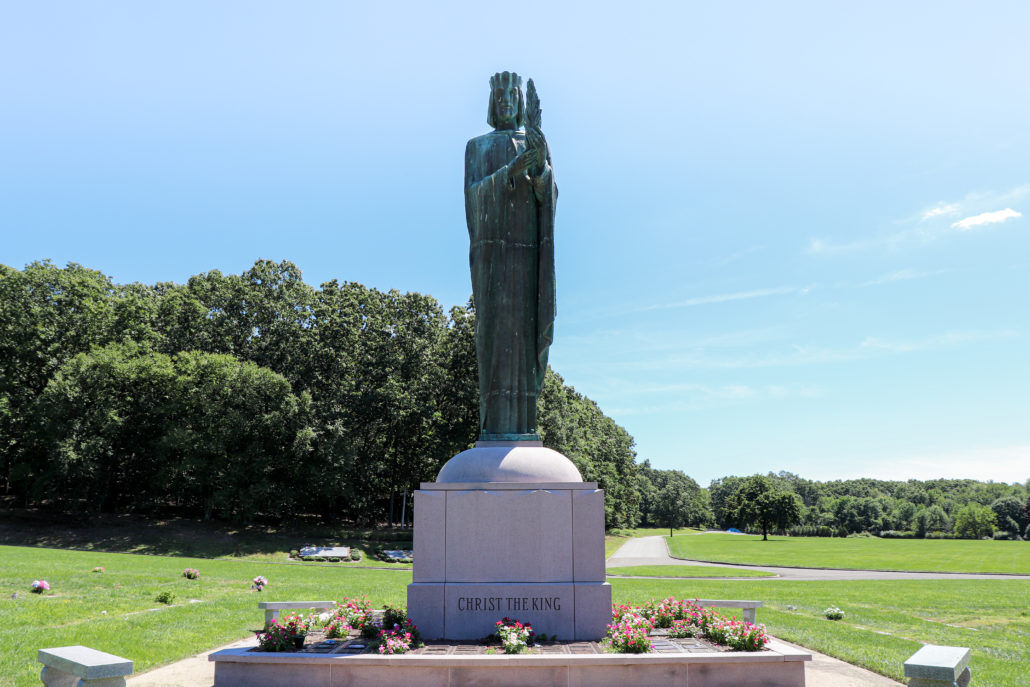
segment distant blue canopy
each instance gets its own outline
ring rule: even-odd
[[[738,529],[734,528],[730,528],[727,530],[725,530],[729,533],[743,533]]]

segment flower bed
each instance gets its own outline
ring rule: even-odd
[[[383,611],[374,611],[367,598],[343,598],[329,614],[311,614],[305,617],[293,613],[272,622],[258,633],[258,651],[277,652],[297,651],[303,648],[304,638],[311,634],[316,644],[328,649],[341,644],[340,640],[371,640],[365,643],[353,643],[363,650],[383,654],[395,654],[404,653],[421,644],[417,628],[407,616],[407,607],[386,605]]]
[[[679,600],[671,597],[660,601],[653,600],[642,606],[621,605],[613,607],[613,619],[603,644],[607,650],[618,653],[649,653],[652,649],[651,634],[658,630],[668,630],[662,634],[678,638],[704,638],[715,644],[737,651],[758,651],[764,648],[769,639],[764,626],[725,617],[708,608],[703,608],[697,601]]]

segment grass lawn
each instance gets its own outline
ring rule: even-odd
[[[361,552],[361,560],[357,562],[337,562],[328,565],[364,567],[375,566],[410,568],[410,563],[388,563],[379,560],[372,554],[377,546],[387,549],[412,549],[412,530],[408,528],[365,530],[345,529],[316,524],[294,524],[290,528],[255,525],[246,526],[179,518],[160,520],[121,515],[105,515],[85,522],[62,518],[49,519],[45,516],[31,511],[0,511],[0,545],[22,546],[221,559],[245,560],[286,563],[290,551],[307,545],[328,546],[349,546]],[[293,561],[297,564],[322,565],[327,564]]]
[[[758,611],[758,622],[765,624],[772,634],[903,681],[903,662],[924,643],[972,647],[973,684],[994,687],[1025,687],[1030,670],[1030,581],[1015,580],[871,581],[796,582],[780,581],[691,581],[611,579],[616,603],[635,603],[661,597],[696,598],[755,599],[765,603]],[[821,612],[832,604],[846,611],[844,620],[826,621]],[[726,614],[740,613],[728,608]]]
[[[625,542],[634,537],[655,536],[669,535],[669,528],[636,528],[634,529],[627,529],[611,530],[606,534],[605,545],[605,557],[608,558],[618,550]],[[678,535],[698,532],[699,530],[692,528],[681,528],[673,531]]]
[[[374,602],[404,603],[410,570],[373,570],[331,566],[273,565],[259,562],[100,553],[0,546],[0,687],[38,685],[41,666],[36,661],[36,651],[41,648],[81,644],[135,660],[136,673],[245,637],[250,629],[260,629],[264,614],[256,608],[259,600],[336,600],[345,596],[365,594]],[[32,580],[44,578],[53,586],[50,593],[41,596],[28,592]],[[248,588],[256,575],[267,576],[270,585],[260,594]],[[171,606],[155,602],[155,595],[166,590],[176,596]],[[184,567],[198,568],[202,578],[192,581],[181,577]],[[104,573],[91,573],[94,566],[105,566]]]
[[[775,575],[772,573],[736,568],[708,566],[670,565],[654,565],[652,566],[631,566],[611,567],[607,569],[609,575],[622,575],[652,577],[706,578],[731,577],[769,577]]]
[[[81,644],[134,659],[137,673],[246,636],[260,625],[264,616],[256,607],[258,600],[322,600],[365,594],[374,602],[404,603],[410,571],[266,564],[262,562],[116,554],[0,546],[0,687],[33,687],[39,684],[38,648]],[[660,597],[759,599],[766,603],[757,616],[773,634],[900,679],[903,662],[923,642],[972,647],[976,684],[1004,687],[1024,686],[1030,667],[1030,581],[988,580],[818,582],[612,579],[615,601],[641,603]],[[32,579],[47,578],[53,589],[40,597],[27,591]],[[825,621],[821,611],[833,603],[847,613],[843,621]],[[269,585],[261,595],[249,589],[251,579],[259,573],[269,578]],[[192,582],[180,577],[184,567],[198,567],[202,578]],[[158,603],[153,598],[164,590],[177,595],[171,607]],[[93,566],[105,566],[105,573],[90,573]]]
[[[1030,574],[1030,542],[1008,541],[885,539],[869,538],[770,537],[768,542],[757,536],[714,533],[694,536],[667,538],[672,557],[716,562],[811,567],[942,572],[996,573]]]

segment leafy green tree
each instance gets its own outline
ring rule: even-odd
[[[170,462],[161,438],[173,420],[169,415],[169,400],[174,394],[176,374],[170,358],[160,353],[152,353],[134,343],[113,344],[80,354],[66,362],[57,372],[41,395],[36,410],[40,431],[39,445],[46,450],[36,465],[32,496],[65,504],[70,509],[94,514],[122,510],[146,510],[166,501]]]
[[[0,484],[6,494],[16,489],[26,493],[33,482],[33,465],[39,465],[41,447],[34,445],[34,405],[58,369],[73,356],[113,340],[113,304],[115,291],[111,280],[99,272],[71,262],[66,268],[60,268],[47,261],[30,263],[21,271],[5,266],[0,267]]]
[[[801,520],[802,502],[796,493],[776,488],[769,478],[761,475],[756,475],[746,479],[729,500],[726,511],[731,520],[739,526],[747,526],[756,525],[762,530],[763,540],[767,540],[769,528],[787,529]]]
[[[280,517],[303,512],[310,487],[306,479],[311,433],[306,424],[310,411],[310,398],[305,394],[294,396],[287,380],[270,369],[226,355],[186,351],[175,356],[176,388],[170,412],[175,421],[165,434],[166,450],[175,456],[175,469],[169,480],[172,492],[186,505],[201,511],[205,520],[218,516],[247,521],[255,513],[268,513]]]
[[[943,532],[949,531],[951,527],[951,522],[947,514],[940,505],[934,504],[927,508],[925,512],[926,516],[927,531],[932,532],[938,531]]]
[[[977,503],[970,503],[958,510],[955,519],[954,530],[961,538],[978,539],[991,536],[996,528],[996,514],[991,508]]]
[[[733,525],[730,509],[732,498],[747,479],[743,477],[729,476],[713,480],[710,484],[708,490],[710,497],[713,515],[718,526],[722,529],[727,529]]]
[[[649,461],[645,461],[638,468],[638,482],[641,495],[640,512],[644,524],[676,527],[691,526],[704,527],[713,521],[709,496],[707,491],[700,488],[694,480],[679,470],[657,470],[650,467]],[[676,508],[675,514],[669,509]],[[678,524],[670,525],[674,521]]]
[[[990,506],[996,516],[996,521],[999,527],[1007,531],[1012,535],[1020,535],[1026,524],[1024,517],[1022,500],[1015,495],[998,498]]]
[[[654,515],[657,522],[669,528],[670,536],[674,535],[674,530],[687,526],[689,522],[690,496],[682,484],[670,482],[657,493]]]
[[[576,392],[574,388],[565,384],[562,377],[548,367],[538,403],[538,431],[545,445],[567,456],[578,468],[585,481],[596,481],[605,493],[606,528],[622,528],[636,526],[640,516],[640,495],[638,489],[636,456],[633,439],[625,430],[602,412],[595,402]]]

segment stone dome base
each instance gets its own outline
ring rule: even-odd
[[[558,452],[543,446],[542,441],[478,441],[473,448],[457,454],[444,465],[435,481],[447,483],[518,482],[538,483],[553,482],[583,482],[582,477],[572,461]]]

